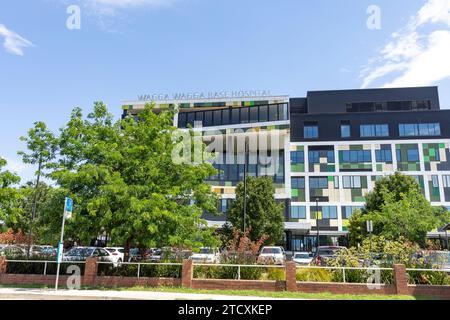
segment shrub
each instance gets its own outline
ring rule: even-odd
[[[332,274],[329,270],[325,269],[307,268],[303,268],[296,271],[296,280],[298,281],[309,282],[331,282],[332,280]]]
[[[427,285],[450,285],[450,276],[446,272],[434,271],[408,271],[408,284]]]
[[[268,268],[268,272],[265,275],[267,280],[274,280],[281,281],[285,280],[286,276],[285,275],[285,270],[281,268]]]

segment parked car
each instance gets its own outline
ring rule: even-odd
[[[5,256],[9,259],[21,259],[25,257],[26,257],[26,251],[22,248],[18,246],[14,245],[9,245],[0,249],[0,256]]]
[[[124,255],[125,251],[123,247],[106,247],[105,250],[106,250],[111,254],[114,261],[115,262],[120,263],[124,261]]]
[[[220,261],[220,255],[219,250],[215,248],[214,248],[205,247],[201,248],[199,252],[191,255],[190,259],[195,262],[202,263],[219,263]]]
[[[312,264],[318,266],[327,266],[328,264],[328,260],[335,258],[339,252],[343,250],[347,250],[347,248],[346,247],[334,246],[320,246],[316,251],[313,259]]]
[[[108,251],[103,248],[91,247],[74,247],[63,255],[63,261],[84,261],[90,257],[97,257],[100,262],[115,262],[113,257]]]
[[[313,258],[311,254],[308,252],[295,252],[292,258],[292,261],[299,265],[308,265],[312,262]]]
[[[274,264],[281,265],[285,264],[286,259],[286,255],[283,247],[275,246],[265,246],[267,247],[263,247],[258,257],[258,264]]]

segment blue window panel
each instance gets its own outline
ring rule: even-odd
[[[416,149],[408,149],[407,152],[408,162],[419,162],[419,151]]]
[[[291,218],[294,219],[306,219],[306,207],[302,206],[292,206],[291,209]]]
[[[319,136],[318,130],[318,126],[305,126],[304,129],[304,138],[307,139],[317,139]]]
[[[341,138],[347,138],[351,137],[351,129],[350,125],[341,125]]]

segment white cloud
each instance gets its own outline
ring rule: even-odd
[[[79,3],[86,8],[92,13],[102,15],[115,15],[118,10],[122,10],[130,8],[147,7],[158,7],[169,6],[179,0],[78,0]]]
[[[378,56],[370,60],[368,64],[360,73],[362,80],[362,88],[365,88],[380,80],[383,87],[425,86],[435,84],[439,81],[450,77],[450,0],[428,0],[424,6],[413,16],[405,27],[391,35],[389,42],[378,52]]]
[[[33,45],[30,41],[22,37],[16,33],[8,29],[2,24],[0,24],[0,37],[4,37],[3,47],[10,53],[15,55],[22,56],[24,55],[23,49],[28,47],[32,47]]]

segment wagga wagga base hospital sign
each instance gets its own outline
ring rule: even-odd
[[[179,93],[169,94],[146,94],[138,95],[138,101],[159,101],[182,100],[191,100],[224,99],[237,99],[242,98],[265,97],[270,97],[270,90],[241,90],[239,91],[230,91],[208,92]]]

